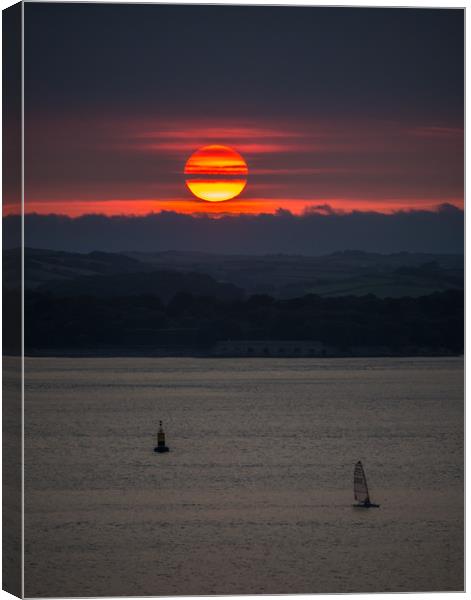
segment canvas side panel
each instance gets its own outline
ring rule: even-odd
[[[22,422],[21,383],[22,321],[21,316],[22,268],[21,250],[22,238],[21,219],[22,167],[21,144],[21,97],[22,5],[19,3],[2,11],[3,49],[3,256],[3,385],[3,565],[3,589],[16,596],[22,597],[22,468]]]

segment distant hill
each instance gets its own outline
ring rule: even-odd
[[[154,296],[167,303],[178,294],[192,294],[198,296],[206,296],[222,300],[237,300],[244,297],[244,291],[229,283],[219,283],[209,276],[201,273],[184,273],[172,271],[159,271],[154,270],[147,272],[109,274],[78,277],[72,280],[60,281],[50,281],[37,287],[37,291],[51,294],[61,297],[93,296],[103,298],[148,295]]]
[[[50,281],[68,281],[77,277],[99,275],[131,273],[139,271],[152,270],[152,266],[144,263],[134,258],[121,254],[100,252],[96,251],[86,254],[37,249],[25,248],[25,288],[36,288]],[[14,278],[18,265],[19,249],[13,249],[3,251],[4,282],[8,285]]]
[[[458,354],[463,351],[463,305],[464,259],[462,255],[444,255],[400,253],[388,255],[351,251],[315,257],[289,255],[239,256],[178,252],[120,254],[99,252],[84,254],[26,248],[25,253],[25,345],[28,353],[107,352],[159,352],[208,353],[215,344],[229,340],[317,340],[333,355],[354,355],[365,351],[373,355],[429,355]],[[5,352],[18,353],[20,349],[15,331],[9,324],[18,323],[20,300],[17,275],[21,255],[17,249],[3,252],[4,279],[4,311],[11,316],[4,330]]]
[[[159,284],[169,289],[163,292],[166,297],[174,287],[197,294],[209,292],[214,284],[234,286],[248,294],[268,294],[276,298],[290,298],[310,294],[326,297],[373,294],[380,298],[409,296],[416,297],[451,289],[464,289],[464,255],[400,253],[386,255],[351,250],[315,257],[296,255],[268,255],[264,256],[224,255],[194,252],[124,253],[93,252],[85,254],[25,248],[25,288],[68,294],[89,294],[110,295],[111,288],[114,293],[158,293]],[[19,250],[6,250],[3,256],[4,280],[7,289],[17,287],[18,283],[14,278],[18,268]],[[170,276],[169,272],[183,274],[184,278],[177,281],[176,276]],[[195,275],[205,276],[211,279],[199,279]]]
[[[399,297],[406,296],[417,297],[438,291],[450,289],[464,289],[464,255],[401,253],[387,255],[357,251],[345,251],[323,256],[313,257],[292,255],[242,256],[209,254],[192,252],[130,253],[126,255],[157,267],[206,273],[220,281],[226,281],[244,289],[249,294],[265,293],[280,298],[288,298],[311,294],[323,296],[334,296],[374,294],[379,297]]]

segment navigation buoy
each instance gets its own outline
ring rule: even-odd
[[[160,419],[159,424],[159,428],[157,434],[157,445],[154,449],[154,452],[161,453],[169,452],[169,448],[165,445],[165,433],[162,426],[162,422]]]

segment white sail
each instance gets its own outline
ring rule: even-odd
[[[354,496],[356,501],[363,502],[369,500],[369,495],[367,483],[366,478],[361,461],[358,461],[355,466],[354,473]]]

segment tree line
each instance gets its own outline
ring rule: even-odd
[[[342,350],[358,346],[386,346],[399,353],[411,348],[427,348],[432,352],[462,354],[464,342],[464,292],[450,290],[416,298],[379,298],[372,295],[360,296],[322,297],[312,294],[286,300],[258,294],[245,299],[231,300],[179,292],[166,302],[154,295],[133,295],[109,297],[83,296],[63,297],[36,291],[25,292],[25,349],[27,354],[50,349],[97,349],[107,347],[125,348],[142,346],[168,348],[182,347],[203,351],[219,341],[232,340],[317,340]],[[20,297],[18,291],[5,291],[4,296],[4,353],[16,353],[20,350],[18,333]]]

